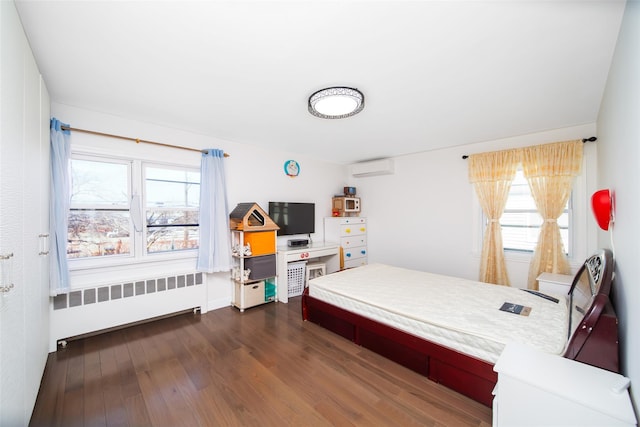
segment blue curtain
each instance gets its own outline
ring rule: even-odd
[[[201,165],[201,173],[199,219],[200,237],[196,270],[209,273],[231,270],[231,257],[229,219],[224,166],[224,151],[217,149],[210,149],[202,154]]]
[[[69,126],[52,117],[50,122],[50,158],[51,166],[50,171],[51,177],[50,214],[50,295],[54,296],[68,292],[70,288],[69,274],[67,260],[68,217],[70,202],[70,190],[71,186],[70,177],[70,131],[61,129]]]

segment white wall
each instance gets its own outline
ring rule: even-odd
[[[462,155],[595,136],[595,124],[574,127],[405,156],[394,158],[395,173],[391,175],[358,178],[350,177],[349,183],[357,188],[358,195],[362,197],[363,215],[368,217],[369,258],[371,262],[382,262],[405,267],[477,280],[479,273],[479,254],[481,250],[481,212],[472,186],[468,181],[467,161],[462,159]],[[595,176],[595,153],[596,143],[586,143],[584,147],[585,159],[581,176],[577,178],[573,188],[581,188],[583,196],[575,199],[576,219],[575,251],[571,261],[574,269],[591,253],[596,249],[594,221],[589,218],[588,203],[584,196],[594,188]],[[529,256],[507,255],[507,266],[512,286],[526,287],[529,261]]]
[[[137,121],[65,105],[53,103],[52,115],[73,127],[193,148],[221,148],[231,156],[225,160],[229,205],[231,211],[239,202],[256,202],[267,211],[269,201],[295,201],[316,203],[316,233],[311,236],[315,240],[322,240],[322,217],[330,215],[331,197],[343,188],[346,178],[346,170],[344,166],[330,164],[284,152],[278,152],[209,137],[185,131]],[[200,153],[167,148],[104,137],[72,132],[72,147],[91,150],[100,153],[125,154],[157,161],[175,162],[200,166]],[[229,276],[226,272],[208,276],[206,303],[204,310],[229,306],[231,299]],[[119,280],[132,272],[131,266],[110,271],[107,276],[101,273],[96,277],[95,272],[72,272],[72,286],[81,287],[89,286],[96,281]],[[296,159],[302,168],[298,177],[292,178],[286,175],[283,168],[285,160]],[[186,268],[195,266],[195,260],[191,259],[177,265],[144,265],[143,269],[156,272],[163,268]],[[136,266],[136,275],[143,277],[146,273]]]
[[[612,189],[615,200],[615,223],[610,234],[601,230],[598,236],[599,245],[615,249],[616,267],[613,294],[614,303],[619,319],[621,353],[623,373],[631,378],[631,389],[637,412],[640,389],[640,336],[635,328],[640,324],[640,311],[634,306],[640,302],[640,249],[640,166],[640,76],[640,3],[636,0],[627,3],[624,17],[598,120],[598,131],[599,135],[598,150],[599,167],[598,174],[598,187]]]

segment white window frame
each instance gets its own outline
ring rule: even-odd
[[[195,260],[197,256],[197,249],[185,250],[172,252],[146,253],[146,223],[144,199],[144,180],[143,173],[145,164],[163,168],[188,169],[199,172],[199,168],[195,164],[173,163],[163,162],[152,159],[133,158],[106,153],[101,150],[81,149],[73,150],[70,158],[119,163],[130,163],[129,187],[130,191],[129,198],[133,195],[140,195],[140,210],[142,227],[140,231],[136,231],[133,225],[132,215],[130,215],[131,245],[131,254],[120,256],[114,256],[68,259],[68,263],[70,272],[90,271],[97,275],[101,272],[124,268],[128,266],[146,264],[150,265],[159,263],[166,267],[174,263],[182,265],[184,261]]]
[[[95,265],[103,265],[117,263],[130,262],[134,257],[134,250],[135,240],[137,237],[133,231],[133,227],[129,204],[120,206],[120,209],[126,207],[129,212],[130,248],[130,254],[115,255],[111,255],[104,257],[68,258],[68,263],[70,270],[79,267],[89,267]],[[130,201],[133,182],[132,176],[134,168],[133,161],[128,159],[72,152],[71,157],[72,160],[82,160],[96,162],[119,164],[127,166],[127,197]],[[85,208],[92,210],[109,209],[101,205],[81,204],[77,207],[81,209]]]

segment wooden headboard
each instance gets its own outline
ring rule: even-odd
[[[574,277],[569,293],[570,322],[568,342],[564,357],[619,373],[618,332],[618,320],[609,298],[613,279],[614,262],[612,252],[606,249],[602,249],[585,261]]]

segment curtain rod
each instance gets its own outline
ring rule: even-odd
[[[584,143],[589,142],[593,142],[597,140],[597,137],[593,136],[588,138],[583,138],[582,141]],[[462,158],[464,160],[465,160],[470,156],[468,155],[463,155]]]
[[[61,126],[62,130],[79,132],[109,137],[132,141],[139,143],[143,143],[167,147],[185,150],[198,152],[205,153],[209,150],[204,150],[181,146],[174,145],[163,143],[140,139],[100,132],[70,127],[72,126]],[[224,157],[230,157],[230,155],[224,152]]]

